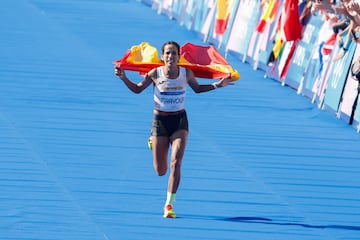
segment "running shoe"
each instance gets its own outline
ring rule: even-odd
[[[148,146],[151,151],[152,149],[152,137],[150,136],[148,140]]]
[[[175,213],[171,204],[169,204],[165,206],[164,209],[164,213],[163,217],[166,218],[176,218],[176,213]]]

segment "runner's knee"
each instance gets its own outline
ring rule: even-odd
[[[156,172],[158,176],[164,176],[166,174],[166,170],[158,170],[157,168]]]
[[[170,167],[172,171],[176,171],[180,170],[181,165],[181,161],[177,160],[172,160],[171,163]]]
[[[165,166],[155,166],[155,171],[158,176],[163,176],[165,175],[167,171],[167,167]]]

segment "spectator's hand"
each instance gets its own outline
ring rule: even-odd
[[[336,37],[336,39],[338,46],[341,46],[343,44],[343,40],[342,35],[341,37],[339,33]]]
[[[360,14],[360,7],[359,3],[354,1],[350,1],[350,3],[348,5],[348,10],[356,12],[356,14]]]

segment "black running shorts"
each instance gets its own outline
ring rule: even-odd
[[[152,122],[151,135],[154,136],[165,136],[170,138],[176,131],[181,130],[187,130],[188,132],[188,121],[186,111],[184,111],[177,114],[163,116],[165,115],[159,115],[155,114],[154,113]]]

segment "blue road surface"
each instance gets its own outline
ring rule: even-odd
[[[91,240],[174,239],[331,240],[360,240],[360,136],[353,128],[334,116],[317,108],[310,100],[272,80],[263,78],[263,73],[231,56],[227,60],[241,73],[241,80],[232,86],[201,94],[195,94],[189,89],[186,103],[190,126],[190,136],[183,164],[182,180],[175,205],[178,219],[162,219],[162,210],[166,195],[167,177],[157,177],[153,169],[151,152],[147,147],[153,108],[151,87],[139,95],[132,94],[113,73],[113,61],[122,57],[127,49],[144,41],[150,42],[159,49],[164,41],[175,40],[182,44],[188,42],[203,44],[198,36],[163,15],[159,15],[149,6],[138,1],[104,0],[3,0],[0,9],[0,234],[0,240]],[[136,73],[126,72],[132,80],[142,80]],[[212,82],[200,78],[199,82]]]

